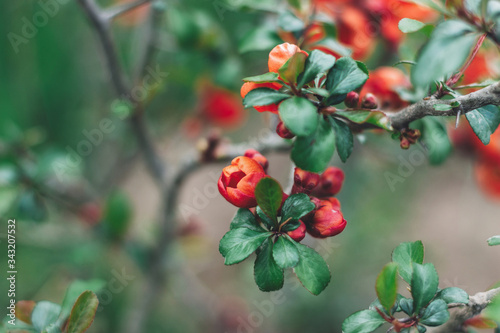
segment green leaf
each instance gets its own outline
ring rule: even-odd
[[[304,71],[299,78],[298,86],[299,88],[313,80],[317,77],[321,75],[325,74],[334,66],[336,58],[319,50],[313,50],[308,57],[305,63],[305,67]]]
[[[67,333],[82,333],[86,331],[91,325],[94,319],[98,306],[99,302],[97,296],[91,291],[84,291],[79,297],[75,303],[72,310],[68,322]]]
[[[31,321],[33,326],[38,332],[43,331],[47,327],[52,324],[56,322],[59,315],[61,311],[61,306],[57,304],[51,302],[45,301],[41,301],[36,304],[31,314]]]
[[[310,212],[315,208],[315,204],[311,202],[311,201],[308,195],[303,193],[297,193],[299,194],[294,194],[288,197],[285,201],[282,208],[282,222],[286,221],[289,219],[297,220],[301,218]]]
[[[330,125],[331,124],[335,133],[335,141],[338,154],[341,160],[345,163],[348,158],[351,154],[353,150],[353,135],[348,125],[344,122],[338,119],[329,116]]]
[[[418,333],[423,333],[427,332],[427,328],[425,326],[421,325],[417,325],[417,329]]]
[[[484,317],[497,322],[498,323],[500,323],[500,297],[498,294],[486,308],[483,313]]]
[[[437,104],[433,105],[433,108],[438,111],[447,111],[452,109],[452,106],[448,104]]]
[[[348,57],[344,57],[337,60],[335,64],[328,74],[326,84],[327,89],[333,94],[345,94],[358,88],[364,84],[368,78],[368,76],[365,72],[363,67],[362,67],[354,60]]]
[[[490,137],[495,131],[498,127],[500,123],[500,111],[498,107],[493,105],[489,105],[466,113],[466,117],[468,121],[478,138],[486,145],[490,143]]]
[[[244,107],[260,106],[269,105],[278,103],[290,97],[290,95],[286,94],[270,88],[257,88],[252,90],[247,94],[243,100]]]
[[[284,81],[289,84],[296,84],[298,76],[304,71],[305,63],[307,55],[301,52],[298,52],[291,56],[288,60],[278,71],[280,78]]]
[[[403,18],[403,19],[399,21],[398,26],[400,31],[404,33],[410,33],[415,32],[419,30],[425,26],[425,23],[423,23],[417,20],[407,18]]]
[[[286,237],[287,236],[281,235],[283,236],[278,237],[274,245],[273,252],[273,257],[278,266],[283,269],[295,267],[299,261],[299,253],[296,247],[293,242]]]
[[[278,74],[273,72],[269,72],[264,74],[244,78],[243,81],[248,82],[260,83],[275,82],[279,83],[281,82],[278,77]]]
[[[299,227],[300,227],[301,224],[299,220],[291,220],[281,227],[281,229],[283,232],[287,232],[295,230]]]
[[[245,228],[239,228],[228,231],[221,240],[219,246],[219,251],[225,259],[225,265],[232,265],[240,262],[244,260],[249,256],[262,244],[265,239],[272,234],[269,232],[259,232]]]
[[[237,212],[232,221],[230,225],[230,229],[243,228],[247,228],[259,232],[265,231],[260,225],[254,215],[249,209],[245,208],[240,208]]]
[[[422,135],[421,139],[425,144],[428,150],[429,162],[433,165],[438,165],[443,163],[451,153],[453,148],[448,136],[446,128],[444,124],[440,120],[435,117],[425,117],[415,122],[415,127],[420,127]]]
[[[368,123],[387,130],[392,130],[392,127],[388,118],[385,114],[379,111],[360,111],[354,110],[352,111],[338,111],[334,114],[340,116],[358,124]]]
[[[124,192],[116,191],[109,195],[107,200],[104,214],[103,223],[107,229],[113,237],[119,238],[123,236],[127,230],[129,225],[132,218],[132,206],[128,197]]]
[[[376,311],[368,310],[362,310],[351,315],[344,321],[342,325],[342,329],[343,333],[371,333],[386,322]]]
[[[424,257],[424,247],[421,241],[414,242],[406,242],[402,243],[395,248],[392,254],[392,261],[397,263],[399,267],[399,274],[406,282],[411,283],[413,269],[412,267],[412,263],[422,264]]]
[[[242,38],[238,45],[238,50],[240,53],[244,53],[252,51],[270,51],[274,47],[282,42],[281,38],[277,34],[274,29],[266,26],[261,27],[253,28],[246,34]]]
[[[431,302],[424,312],[421,319],[420,318],[420,323],[429,326],[439,326],[445,323],[451,317],[448,310],[448,306],[446,302],[440,299]]]
[[[499,235],[491,237],[487,241],[489,246],[493,246],[500,245],[500,235]]]
[[[266,215],[272,219],[273,221],[277,221],[277,217],[278,211],[281,206],[282,201],[283,197],[283,191],[280,184],[274,179],[269,177],[265,177],[260,180],[255,189],[255,195],[258,205]]]
[[[408,315],[410,316],[414,313],[413,308],[413,299],[406,298],[402,298],[399,302],[399,305],[402,311]]]
[[[335,105],[342,103],[346,99],[347,95],[348,94],[339,94],[341,95],[334,94],[330,94],[327,99],[323,101],[323,104],[328,106]]]
[[[299,263],[294,267],[294,271],[303,286],[310,292],[315,295],[319,295],[326,287],[330,283],[331,275],[328,266],[322,257],[313,249],[299,243],[295,243],[299,253]]]
[[[282,289],[284,282],[284,278],[283,271],[277,264],[273,258],[273,245],[272,238],[268,237],[264,242],[258,252],[254,267],[254,275],[255,281],[260,290],[267,292]]]
[[[293,133],[298,136],[307,136],[311,134],[316,130],[319,121],[319,117],[317,109],[308,99],[294,96],[284,101],[279,105],[279,114],[281,119],[287,128]]]
[[[421,265],[417,263],[413,263],[413,270],[411,284],[411,292],[414,302],[414,309],[415,313],[419,313],[420,309],[424,307],[433,299],[437,292],[439,279],[436,271],[433,264],[429,263]]]
[[[452,303],[460,303],[467,304],[469,301],[469,295],[463,289],[455,287],[448,287],[450,288],[446,288],[439,291],[436,297],[437,299],[441,299],[447,303],[447,304]]]
[[[285,31],[294,32],[302,30],[305,28],[305,23],[291,12],[289,11],[284,11],[278,18],[278,24],[281,29]]]
[[[80,295],[85,291],[89,290],[97,293],[105,287],[106,283],[104,280],[96,279],[90,280],[77,280],[71,283],[66,292],[64,299],[62,303],[62,307],[58,322],[62,325],[69,316],[74,304]]]
[[[328,165],[335,150],[335,135],[331,126],[322,118],[320,118],[320,122],[315,132],[309,136],[305,137],[297,137],[293,146],[291,154],[292,159],[297,166],[298,167],[304,170],[314,172],[322,172]]]
[[[274,229],[272,228],[277,227],[277,222],[274,221],[269,217],[265,214],[259,206],[256,207],[256,212],[262,222],[268,229],[269,230]]]
[[[397,279],[398,263],[388,263],[382,270],[378,276],[376,283],[376,290],[378,298],[382,306],[388,311],[390,311],[394,305],[396,301],[397,293]]]
[[[417,64],[412,67],[412,73],[411,77],[413,85],[419,88],[426,89],[432,83],[437,80],[441,80],[460,68],[464,63],[469,55],[474,44],[479,35],[471,26],[464,22],[459,20],[447,20],[437,26],[433,32],[429,41],[423,48],[417,59]]]

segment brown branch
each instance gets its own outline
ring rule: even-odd
[[[469,303],[451,313],[451,317],[444,325],[428,330],[429,333],[447,333],[464,332],[463,324],[467,320],[479,314],[488,306],[495,296],[500,295],[500,288],[496,288],[485,292],[481,292],[469,297]]]
[[[402,129],[407,128],[410,123],[427,116],[455,116],[459,113],[464,114],[475,109],[489,105],[500,105],[500,81],[485,88],[457,98],[448,100],[440,100],[432,97],[428,99],[423,100],[411,105],[396,113],[388,115],[392,126],[395,129]],[[439,111],[433,108],[436,104],[445,104],[450,105],[459,102],[459,107],[453,108],[447,111]]]

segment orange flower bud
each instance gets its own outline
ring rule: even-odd
[[[269,163],[266,157],[259,153],[257,150],[253,149],[248,149],[244,154],[245,157],[248,157],[253,159],[259,163],[267,174]]]
[[[305,237],[306,231],[306,225],[300,220],[299,219],[300,225],[297,229],[287,232],[287,235],[297,242],[299,242]]]
[[[254,193],[256,185],[262,178],[266,177],[265,171],[259,163],[251,158],[243,156],[241,156],[232,160],[231,165],[224,168],[218,182],[219,191],[226,200],[236,206],[242,208],[248,208],[255,207],[257,204]]]
[[[321,238],[332,237],[342,232],[346,226],[346,222],[340,210],[336,207],[334,203],[329,200],[321,200],[320,203],[319,208],[315,210],[312,214],[308,214],[304,219],[307,228],[307,232],[314,237]]]
[[[296,167],[294,173],[294,183],[291,194],[302,193],[310,194],[312,191],[318,184],[320,180],[320,176],[318,174],[306,171]]]
[[[271,82],[265,83],[261,83],[247,82],[242,85],[240,92],[242,98],[246,98],[244,97],[252,90],[258,88],[268,88],[278,90],[283,86],[279,84]],[[255,109],[259,112],[264,112],[268,111],[274,113],[278,113],[278,104],[268,104],[270,105],[260,106],[254,106]]]
[[[308,56],[307,52],[303,51],[296,45],[287,43],[283,43],[273,48],[269,54],[268,65],[269,71],[272,72],[278,73],[278,71],[295,53],[300,52]]]
[[[280,121],[277,126],[276,129],[276,133],[281,137],[285,139],[290,139],[295,137],[295,133],[294,135],[289,129],[285,127],[284,123],[281,121]]]

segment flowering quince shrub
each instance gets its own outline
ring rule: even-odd
[[[334,197],[340,190],[345,176],[340,169],[330,167],[321,175],[296,168],[294,174],[294,184],[289,195],[284,193],[280,184],[265,173],[269,162],[255,150],[249,150],[242,156],[235,158],[230,165],[224,168],[218,183],[219,191],[228,202],[240,208],[231,222],[230,229],[220,241],[219,251],[225,259],[226,266],[236,264],[244,260],[253,253],[257,253],[254,269],[255,282],[262,291],[274,291],[282,288],[284,283],[284,270],[292,268],[304,287],[317,296],[329,284],[331,276],[329,269],[322,257],[313,249],[300,243],[307,233],[315,237],[323,238],[335,236],[343,231],[346,226],[346,222],[340,210],[340,202]]]

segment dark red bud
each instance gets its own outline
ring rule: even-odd
[[[344,102],[345,105],[350,108],[355,108],[358,106],[359,100],[359,93],[353,91],[348,93],[346,98]]]
[[[361,108],[370,109],[377,109],[378,107],[378,101],[376,97],[372,94],[371,93],[367,93],[364,97],[361,106],[363,107]]]
[[[285,139],[290,139],[296,136],[291,132],[291,131],[287,129],[282,121],[280,121],[277,126],[276,129],[276,133],[281,137]]]
[[[320,176],[318,174],[306,171],[299,168],[295,168],[294,175],[294,184],[292,190],[292,194],[299,193],[304,193],[309,194],[318,184],[320,180]]]
[[[300,220],[298,221],[301,223],[299,227],[296,229],[292,231],[287,232],[288,236],[289,236],[294,240],[297,242],[299,242],[305,237],[306,231],[306,225]]]

